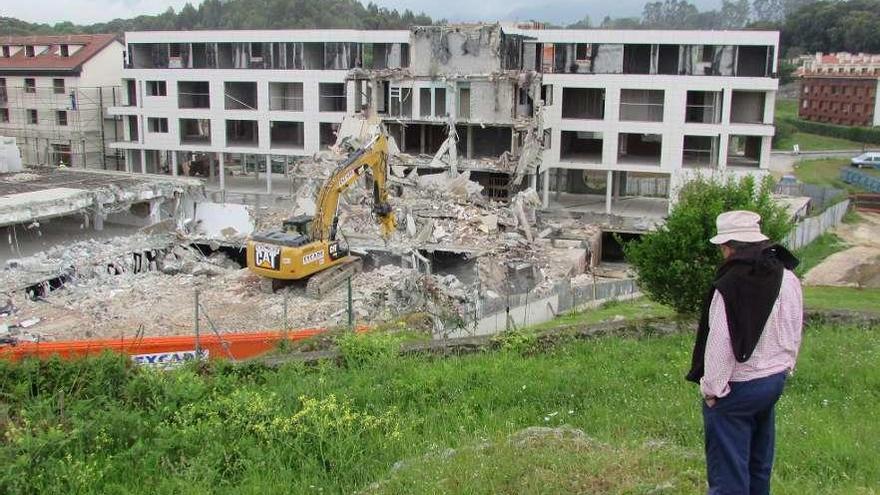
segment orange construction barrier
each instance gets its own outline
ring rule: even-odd
[[[19,360],[27,357],[46,358],[57,355],[63,358],[75,358],[110,351],[131,355],[136,363],[148,365],[167,365],[196,359],[196,337],[192,335],[182,336],[149,337],[89,340],[36,342],[24,342],[7,345],[0,345],[0,358]],[[300,340],[315,336],[326,331],[326,328],[309,328],[287,331],[274,331],[224,334],[220,336],[214,334],[200,336],[198,340],[200,358],[217,359],[244,359],[261,355],[275,348],[281,339]],[[355,330],[359,333],[366,331],[367,327],[359,327]]]

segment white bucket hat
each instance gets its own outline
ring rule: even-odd
[[[755,212],[738,210],[726,212],[719,215],[716,220],[717,230],[717,235],[711,238],[710,242],[717,245],[724,244],[730,241],[735,241],[751,243],[765,241],[770,238],[761,233],[760,226],[761,217]]]

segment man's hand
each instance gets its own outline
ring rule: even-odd
[[[707,406],[710,408],[714,407],[717,401],[717,398],[713,397],[708,397],[704,399]]]

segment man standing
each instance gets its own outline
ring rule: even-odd
[[[688,380],[699,383],[704,400],[702,409],[704,422],[709,495],[768,495],[775,447],[775,405],[782,393],[786,377],[793,371],[801,340],[803,309],[800,282],[792,271],[799,261],[782,246],[772,244],[760,231],[760,215],[747,211],[730,211],[717,216],[717,234],[709,241],[720,247],[724,259],[705,301],[699,326]]]

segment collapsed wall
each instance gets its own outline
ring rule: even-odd
[[[375,116],[383,120],[399,151],[399,165],[426,170],[474,171],[471,178],[484,186],[486,194],[508,199],[522,187],[524,177],[535,174],[540,165],[544,146],[542,125],[541,74],[533,70],[523,70],[520,58],[524,36],[505,34],[499,25],[481,25],[420,26],[412,29],[410,37],[410,67],[401,69],[353,69],[347,78],[353,86],[357,108],[366,117]]]

